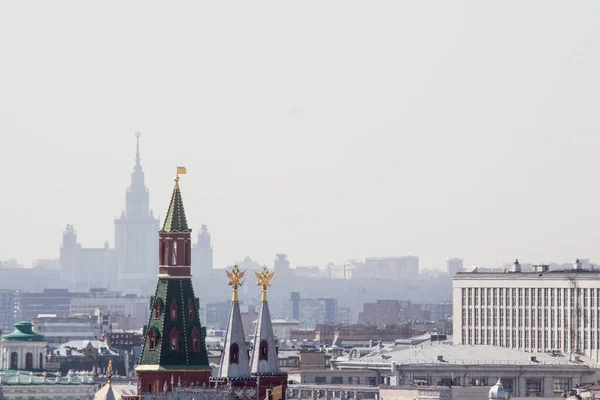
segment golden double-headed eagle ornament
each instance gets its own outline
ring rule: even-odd
[[[233,267],[232,272],[226,271],[226,273],[229,279],[228,285],[232,286],[233,290],[233,301],[238,301],[238,288],[243,285],[245,281],[244,276],[246,271],[240,271],[236,263]]]
[[[271,286],[271,282],[270,281],[273,277],[274,276],[274,272],[269,272],[266,266],[259,272],[254,273],[258,279],[257,284],[258,287],[259,285],[262,289],[262,301],[266,301],[266,298],[267,288]]]

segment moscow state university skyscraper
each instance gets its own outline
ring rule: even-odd
[[[145,184],[144,173],[142,168],[139,147],[141,133],[137,132],[136,136],[137,142],[135,163],[131,178],[131,183],[126,192],[126,207],[119,218],[115,218],[115,248],[118,272],[119,285],[120,289],[132,293],[138,293],[147,294],[153,292],[156,284],[156,276],[155,267],[158,263],[158,240],[159,220],[155,218],[149,204],[149,191]]]

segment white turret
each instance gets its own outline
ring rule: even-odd
[[[245,272],[239,271],[238,266],[234,265],[232,272],[227,272],[229,279],[229,285],[233,287],[233,295],[222,355],[219,373],[219,378],[233,378],[250,377],[250,373],[248,355],[238,299],[238,287],[242,285]]]
[[[488,396],[489,400],[493,400],[498,399],[508,400],[510,399],[510,395],[504,388],[500,378],[499,378],[496,384],[489,390],[489,394]]]
[[[262,287],[262,298],[260,312],[254,337],[253,349],[250,366],[252,374],[259,374],[263,373],[280,374],[277,350],[275,346],[275,341],[267,299],[267,287],[270,286],[270,278],[271,280],[275,272],[269,273],[265,266],[262,271],[256,274],[258,280],[257,285]]]

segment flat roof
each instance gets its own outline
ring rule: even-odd
[[[569,355],[561,353],[533,353],[495,346],[485,345],[457,345],[441,342],[432,342],[424,344],[396,350],[392,348],[384,348],[357,359],[342,362],[341,365],[363,365],[371,363],[376,364],[389,364],[394,363],[404,365],[431,364],[440,366],[447,365],[499,365],[514,366],[519,365],[542,366],[563,366],[600,368],[600,364],[584,356],[579,356],[579,362],[575,358],[571,359]]]
[[[563,280],[568,278],[587,279],[600,279],[600,270],[573,270],[559,270],[539,272],[534,271],[530,272],[515,272],[511,271],[493,272],[480,272],[476,271],[470,272],[458,272],[453,278],[453,280],[486,279],[511,279],[515,280],[522,279],[556,279]]]

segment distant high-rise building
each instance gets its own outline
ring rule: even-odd
[[[300,293],[298,292],[293,292],[291,293],[292,313],[292,318],[299,321],[300,319]]]
[[[78,278],[79,270],[79,254],[81,247],[77,240],[77,234],[73,226],[74,225],[67,225],[63,233],[62,245],[60,249],[60,270],[61,280],[64,282],[65,286],[74,287]]]
[[[228,315],[229,309],[231,305],[229,301],[219,301],[215,302],[210,302],[206,303],[206,315],[205,326],[217,329],[226,329],[228,321]]]
[[[463,260],[459,258],[449,258],[446,263],[447,265],[447,272],[450,277],[452,277],[462,270],[463,266]]]
[[[114,251],[109,248],[108,242],[105,242],[104,246],[99,248],[84,248],[77,242],[77,233],[72,225],[67,225],[63,235],[63,240],[60,252],[60,271],[61,281],[67,288],[79,290],[86,290],[96,287],[114,287],[116,283],[114,278],[115,276],[115,266]]]
[[[352,276],[356,278],[363,279],[365,278],[370,279],[403,280],[417,280],[419,275],[419,259],[415,256],[402,256],[400,257],[376,257],[366,258],[364,263],[358,266]]]
[[[137,145],[135,163],[131,178],[131,183],[126,192],[126,207],[123,211],[120,218],[115,219],[115,246],[120,286],[121,288],[130,290],[134,288],[142,292],[150,292],[155,285],[155,267],[158,262],[158,250],[157,246],[158,240],[159,220],[155,218],[149,204],[149,191],[145,184],[144,173],[142,168],[139,147],[139,139],[142,133],[136,132]]]
[[[290,271],[290,264],[286,254],[278,253],[274,262],[274,270],[276,274],[280,277],[283,277],[288,275]]]
[[[402,310],[401,304],[399,300],[377,300],[376,303],[364,303],[361,322],[370,325],[375,325],[381,328],[387,326],[399,324],[399,315]]]
[[[338,322],[337,313],[338,312],[337,299],[333,298],[319,298],[318,300],[320,301],[324,310],[322,323],[329,324],[333,324]]]
[[[13,327],[20,317],[19,292],[14,290],[0,290],[0,330],[5,330]]]
[[[55,315],[58,317],[68,317],[70,314],[70,302],[72,297],[77,294],[71,293],[66,289],[46,289],[41,293],[20,293],[19,299],[20,307],[20,319],[26,321],[30,321],[40,315]]]
[[[201,229],[198,235],[198,239],[197,244],[192,247],[192,259],[194,264],[193,266],[195,273],[204,276],[209,275],[213,267],[213,248],[211,244],[211,235],[208,230],[206,225],[201,225]]]

